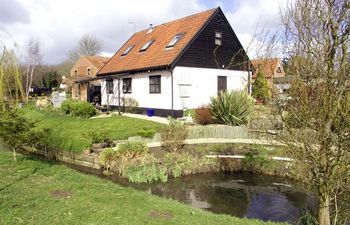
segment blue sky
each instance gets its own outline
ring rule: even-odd
[[[38,40],[41,44],[43,62],[48,64],[59,63],[67,58],[67,52],[75,47],[81,36],[85,34],[92,34],[102,41],[104,46],[102,54],[108,56],[112,55],[134,32],[134,21],[137,30],[146,29],[150,23],[155,25],[196,13],[211,8],[220,6],[231,24],[243,46],[247,47],[253,37],[257,27],[267,27],[273,29],[278,29],[279,19],[279,6],[283,0],[102,0],[98,1],[93,0],[0,0],[0,43],[4,43],[9,47],[15,47],[20,52],[26,42],[31,38]],[[248,53],[253,57],[254,51]]]

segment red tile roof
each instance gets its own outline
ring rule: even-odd
[[[81,56],[83,57],[87,60],[92,64],[94,65],[97,70],[99,70],[107,63],[110,58],[109,57],[97,56]]]
[[[262,71],[265,75],[268,78],[273,77],[273,76],[275,72],[276,67],[279,61],[279,59],[254,59],[256,60],[251,60],[252,65],[253,65],[256,70],[253,75],[253,78],[255,78],[257,73],[259,69],[262,69]]]
[[[170,66],[177,58],[196,35],[214,14],[219,8],[215,8],[196,14],[156,26],[154,28],[152,32],[148,33],[149,29],[144,30],[136,33],[125,43],[111,59],[98,73],[98,75],[126,72]],[[166,49],[166,47],[173,38],[180,33],[185,33],[173,48]],[[138,52],[149,40],[154,40],[151,46],[144,52]],[[121,56],[123,53],[129,46],[134,46],[128,54],[124,56]]]

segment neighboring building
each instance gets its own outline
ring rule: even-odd
[[[274,79],[277,78],[283,77],[285,76],[285,72],[283,68],[283,65],[280,59],[260,59],[256,60],[251,60],[253,67],[254,65],[255,70],[252,76],[253,83],[255,79],[259,70],[262,70],[267,80],[269,88],[273,91],[274,85]]]
[[[220,8],[213,9],[160,25],[135,33],[118,51],[111,59],[97,74],[102,80],[102,105],[117,107],[123,97],[132,97],[138,101],[140,113],[144,113],[148,109],[154,109],[155,115],[162,116],[170,115],[177,117],[183,116],[183,110],[195,108],[210,102],[210,98],[217,95],[220,90],[242,90],[247,87],[248,77],[248,68],[251,68],[249,59],[231,26]]]
[[[273,84],[276,95],[277,94],[281,97],[288,97],[288,92],[290,88],[291,84],[292,81],[295,80],[295,77],[290,76],[286,76],[284,77],[275,77],[273,80]]]
[[[70,73],[70,82],[72,87],[71,92],[73,99],[78,99],[84,101],[90,101],[88,102],[96,101],[101,102],[101,81],[96,78],[97,73],[107,62],[110,58],[99,56],[81,56],[74,65]]]

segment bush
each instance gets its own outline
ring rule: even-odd
[[[209,107],[207,106],[202,106],[194,110],[194,119],[196,123],[203,125],[211,124],[214,123],[214,120],[213,120],[211,111]]]
[[[146,144],[142,142],[130,141],[118,145],[118,150],[119,154],[126,156],[128,158],[132,158],[146,154],[148,151],[149,150]]]
[[[29,153],[34,152],[39,145],[40,145],[42,140],[46,138],[44,137],[49,134],[51,130],[45,129],[40,129],[36,127],[36,121],[32,121],[27,119],[18,109],[10,109],[12,110],[0,111],[0,141],[12,147],[13,152],[14,160],[16,160],[16,151],[19,149],[24,149]]]
[[[138,103],[136,99],[129,97],[126,97],[122,98],[124,110],[125,112],[134,113],[135,113],[139,104]]]
[[[138,135],[145,138],[153,138],[154,134],[155,136],[156,131],[154,129],[144,128],[136,133],[138,134]]]
[[[70,114],[71,113],[72,105],[73,105],[75,101],[71,99],[69,99],[65,100],[63,103],[62,101],[61,108],[62,112],[66,114]]]
[[[263,154],[259,154],[259,150],[253,149],[244,154],[245,158],[242,160],[243,166],[244,164],[245,169],[251,172],[257,173],[258,172],[260,173],[265,171],[266,173],[268,170],[270,166],[271,168],[271,160],[267,159],[267,156]]]
[[[216,97],[211,98],[210,108],[214,119],[218,122],[222,124],[231,125],[237,126],[242,124],[246,124],[249,116],[252,112],[254,105],[254,99],[245,91],[232,91],[230,92],[222,92]]]
[[[160,133],[161,137],[161,141],[162,147],[164,147],[167,151],[172,152],[177,152],[183,149],[184,142],[188,136],[188,131],[187,127],[180,122],[177,121],[173,119],[171,119],[169,125],[165,128],[162,129]]]
[[[100,153],[99,157],[99,161],[100,165],[101,165],[108,170],[110,169],[117,160],[120,155],[118,154],[120,153],[111,148],[106,148]]]
[[[88,132],[87,137],[87,138],[91,139],[91,142],[94,143],[106,143],[111,144],[112,142],[111,136],[110,134],[110,130],[108,129],[103,129],[101,130],[95,130]]]
[[[192,117],[193,119],[194,115],[194,109],[188,109],[184,110],[184,115],[187,117]]]
[[[61,105],[61,110],[66,114],[68,114],[74,116],[88,118],[93,116],[97,114],[97,112],[94,106],[87,102],[69,99],[70,100],[65,100]]]
[[[264,102],[264,103],[268,102],[271,98],[271,92],[267,83],[267,80],[264,74],[261,69],[259,69],[257,75],[255,82],[252,85],[252,93],[253,97]]]

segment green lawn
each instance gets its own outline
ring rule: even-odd
[[[86,225],[91,224],[121,224],[126,225],[133,224],[137,225],[146,224],[189,224],[193,225],[222,224],[250,225],[263,224],[273,224],[254,220],[236,218],[225,215],[219,215],[193,208],[175,201],[165,199],[139,191],[128,188],[124,188],[112,182],[96,177],[82,174],[67,167],[19,155],[17,162],[13,162],[11,153],[3,150],[0,145],[0,224],[72,224],[76,225],[81,224]]]
[[[23,110],[27,118],[38,120],[38,127],[42,127],[51,128],[54,133],[57,137],[56,141],[60,141],[59,145],[62,150],[72,151],[78,153],[90,146],[91,142],[86,136],[87,133],[92,130],[96,130],[109,129],[112,139],[115,140],[125,139],[131,136],[135,136],[141,129],[152,129],[156,131],[160,129],[164,125],[149,121],[119,116],[115,115],[111,117],[94,119],[81,118],[63,115],[53,112],[38,111],[33,109],[25,108]]]

